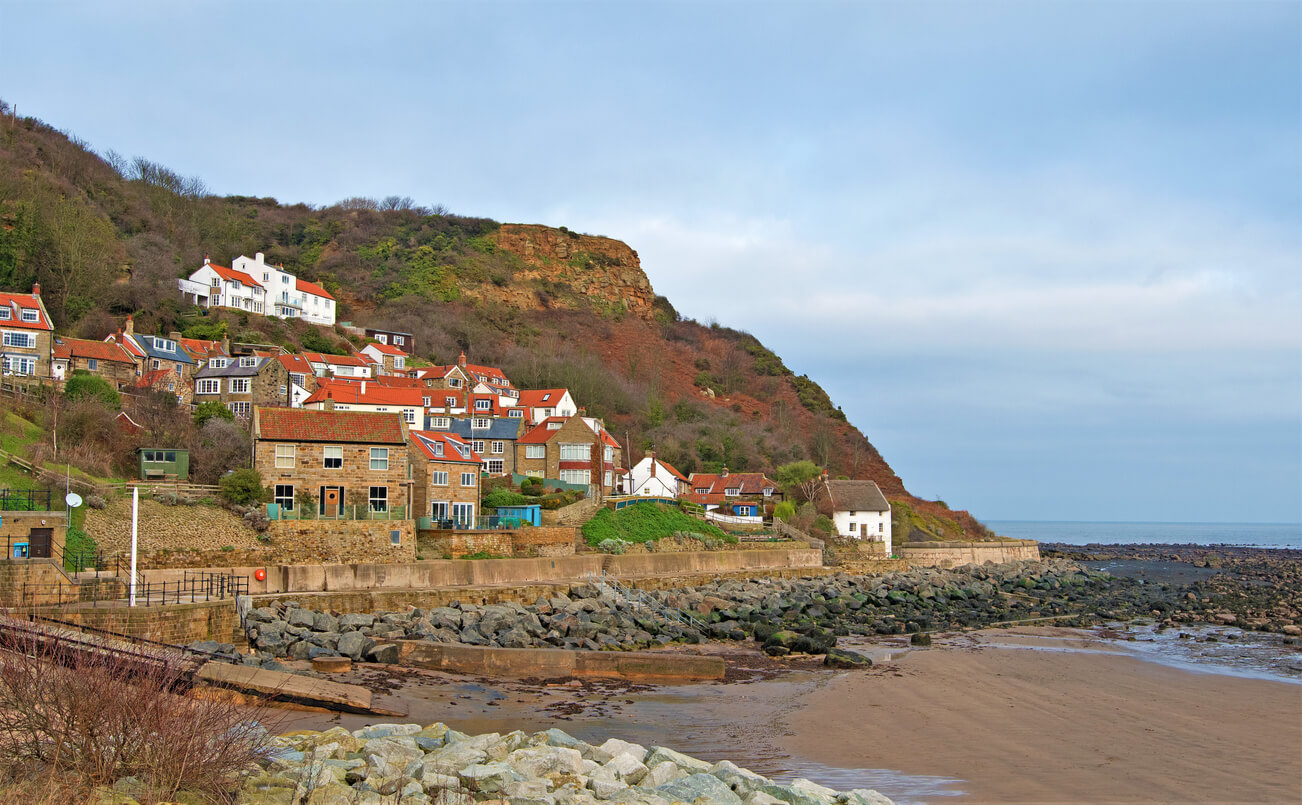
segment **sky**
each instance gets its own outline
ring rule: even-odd
[[[87,2],[0,2],[0,98],[104,151],[148,158],[204,180],[212,191],[324,205],[352,196],[400,196],[502,221],[540,223],[621,239],[637,250],[653,286],[685,316],[748,331],[824,386],[918,496],[941,499],[989,520],[1302,522],[1302,2],[1218,2],[618,2]]]

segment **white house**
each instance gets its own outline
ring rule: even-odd
[[[685,492],[691,487],[687,477],[662,460],[658,459],[653,450],[629,470],[628,494],[652,497],[662,497],[677,498],[680,491]]]
[[[186,278],[178,280],[178,286],[186,300],[202,307],[212,308],[223,307],[260,315],[267,315],[267,300],[265,288],[251,275],[246,272],[214,264],[205,256],[203,267]]]
[[[315,324],[334,326],[336,314],[336,303],[333,297],[319,285],[297,278],[278,265],[267,264],[263,253],[259,252],[252,258],[242,255],[233,261],[231,268],[215,265],[206,257],[204,267],[186,279],[178,280],[180,289],[187,300],[204,307],[227,307],[261,315],[285,318],[301,318]]]
[[[870,480],[830,480],[824,479],[825,489],[832,512],[832,520],[839,536],[861,539],[883,543],[885,553],[890,556],[892,543],[891,508],[877,484]]]
[[[529,412],[527,416],[531,424],[538,424],[551,417],[560,417],[567,418],[578,414],[578,409],[568,389],[544,389],[540,390],[523,390],[519,392],[518,404]]]
[[[307,352],[302,355],[308,362],[318,378],[330,377],[351,378],[371,378],[371,365],[366,359],[353,355],[330,355]]]
[[[371,343],[362,349],[361,353],[370,358],[383,369],[382,374],[405,374],[407,353],[395,346],[382,343]]]

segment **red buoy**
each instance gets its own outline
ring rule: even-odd
[[[264,581],[266,577],[266,571],[262,568],[258,568],[254,574],[255,579],[259,581]]]

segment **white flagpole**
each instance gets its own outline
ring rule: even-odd
[[[131,526],[131,551],[129,593],[129,606],[135,607],[136,603],[137,548],[138,504],[139,488],[133,485],[132,519]]]

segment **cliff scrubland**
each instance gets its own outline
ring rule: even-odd
[[[339,300],[339,320],[411,332],[417,360],[448,364],[463,350],[474,363],[500,366],[520,388],[565,387],[631,449],[631,464],[652,448],[681,471],[758,471],[807,457],[837,476],[875,479],[890,500],[905,504],[896,537],[974,539],[990,535],[969,513],[913,497],[882,456],[813,379],[797,374],[750,333],[680,318],[670,301],[655,293],[635,251],[621,241],[540,225],[507,224],[420,206],[407,197],[355,198],[320,207],[254,197],[213,195],[199,178],[185,177],[143,158],[93,152],[89,145],[34,118],[14,117],[0,101],[0,289],[26,291],[37,281],[60,333],[100,339],[133,313],[137,331],[211,337],[223,330],[235,340],[336,352],[360,345],[344,332],[246,314],[201,311],[183,304],[175,280],[195,271],[207,255],[220,264],[258,252],[305,279],[320,283]]]

